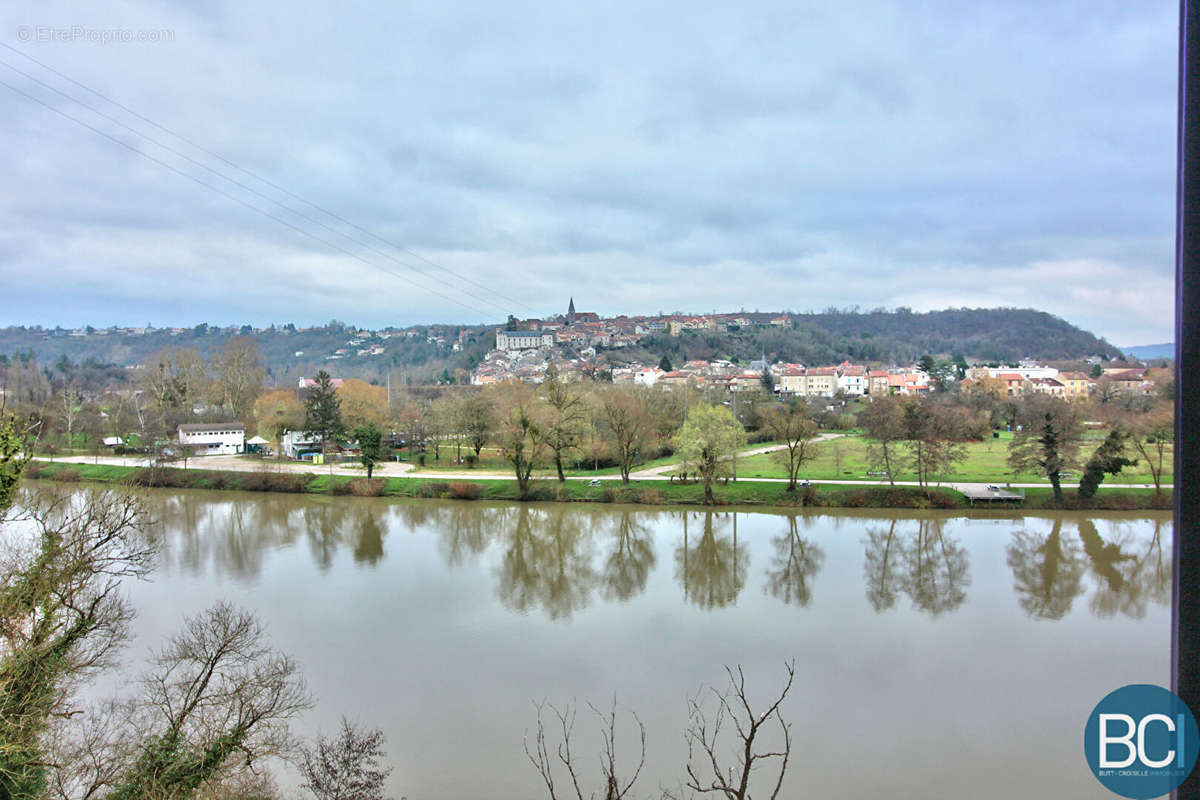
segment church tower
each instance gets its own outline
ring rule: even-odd
[[[566,325],[573,325],[576,320],[576,312],[572,295],[569,305],[566,317]]]

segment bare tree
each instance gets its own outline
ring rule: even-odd
[[[545,426],[545,441],[552,455],[559,482],[565,482],[564,461],[578,447],[583,434],[585,411],[584,399],[577,385],[560,380],[556,369],[551,364],[541,388],[548,407]]]
[[[260,392],[265,377],[255,340],[249,337],[242,336],[230,339],[222,350],[211,358],[214,378],[213,396],[217,403],[225,407],[235,418],[245,420],[251,416],[255,400]]]
[[[562,709],[542,703],[537,705],[537,726],[532,749],[527,735],[524,745],[526,755],[543,780],[550,800],[558,800],[560,796],[554,774],[565,769],[571,787],[560,795],[564,798],[573,796],[578,800],[585,800],[581,785],[580,766],[571,748],[571,739],[576,719],[576,709],[571,703]],[[636,714],[632,714],[638,728],[640,743],[638,763],[629,777],[622,777],[619,772],[616,742],[617,703],[615,697],[610,711],[604,713],[589,703],[591,709],[600,720],[603,743],[600,759],[601,789],[586,796],[591,799],[620,800],[626,797],[635,784],[645,763],[646,749],[646,737],[644,725]],[[557,721],[557,736],[559,740],[552,757],[543,713],[547,707]]]
[[[192,416],[194,406],[200,399],[209,382],[206,363],[200,353],[192,348],[168,347],[149,355],[138,373],[138,384],[149,396],[156,410],[163,414],[173,412],[184,419]]]
[[[73,446],[73,434],[82,411],[82,399],[77,381],[73,381],[64,386],[60,394],[59,416],[63,424],[64,431],[66,435],[66,447],[69,451]]]
[[[482,393],[476,393],[465,398],[458,407],[458,436],[464,438],[473,451],[477,461],[483,448],[492,435],[495,424],[495,410],[489,398]]]
[[[379,761],[386,755],[383,749],[384,735],[379,729],[363,730],[343,717],[339,736],[335,740],[319,736],[314,746],[303,747],[300,770],[305,781],[301,786],[320,800],[385,800],[384,784],[392,769],[379,767]]]
[[[878,397],[872,397],[870,404],[862,415],[862,422],[870,439],[867,450],[868,460],[872,467],[884,472],[887,476],[890,484],[894,483],[900,460],[899,445],[906,438],[904,401],[888,394]]]
[[[740,666],[726,669],[730,684],[723,692],[711,690],[715,700],[715,711],[706,711],[700,693],[689,701],[689,725],[685,733],[689,751],[686,787],[697,794],[711,794],[731,800],[750,800],[752,772],[763,762],[776,761],[778,769],[770,795],[771,800],[779,797],[789,760],[791,747],[790,726],[782,716],[781,707],[793,683],[796,665],[793,661],[785,663],[787,678],[776,698],[761,712],[756,713],[748,697],[744,673]],[[764,728],[778,726],[778,741],[769,746],[763,746]],[[727,762],[727,740],[735,754],[731,763]],[[722,733],[730,723],[733,727],[732,735]]]
[[[254,769],[265,758],[289,755],[296,745],[288,729],[289,720],[313,704],[292,658],[269,647],[261,623],[249,612],[221,602],[189,620],[156,656],[152,670],[143,678],[141,694],[130,702],[130,722],[125,736],[136,732],[134,749],[104,796],[109,800],[122,800],[146,797],[181,797],[202,786],[219,785],[238,773]]]
[[[787,469],[789,491],[796,491],[800,471],[804,464],[813,460],[817,454],[816,438],[818,434],[818,428],[805,404],[793,400],[782,405],[770,408],[761,415],[764,428],[769,432],[772,439],[783,442],[785,448],[777,452],[780,459]]]
[[[629,483],[632,466],[638,461],[651,429],[651,420],[646,408],[643,393],[634,387],[610,386],[599,394],[599,415],[619,466],[623,482]]]
[[[544,462],[546,450],[546,425],[547,407],[527,384],[513,383],[498,387],[498,422],[495,438],[506,460],[512,465],[521,496],[525,496],[529,491],[533,470]]]
[[[1164,467],[1170,468],[1170,462],[1165,457],[1174,440],[1174,425],[1173,412],[1169,409],[1135,417],[1131,424],[1132,432],[1130,441],[1138,455],[1146,462],[1154,484],[1156,495],[1160,494]]]

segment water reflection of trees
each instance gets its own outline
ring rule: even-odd
[[[1171,578],[1169,547],[1164,548],[1161,532],[1162,524],[1157,520],[1153,532],[1147,541],[1138,542],[1124,526],[1114,526],[1112,541],[1104,540],[1092,520],[1084,519],[1079,521],[1079,535],[1092,572],[1096,580],[1096,589],[1089,603],[1091,611],[1099,617],[1110,617],[1119,613],[1138,620],[1146,614],[1148,601],[1164,605],[1169,601]]]
[[[676,578],[683,584],[685,599],[703,609],[721,608],[735,603],[745,583],[749,559],[747,548],[738,544],[736,514],[719,515],[713,511],[704,512],[700,535],[691,534],[690,541],[688,523],[691,513],[683,513],[683,543],[675,550]]]
[[[967,551],[956,538],[946,534],[944,517],[916,520],[916,527],[898,528],[897,520],[892,520],[887,529],[868,527],[865,542],[864,574],[866,582],[866,597],[876,612],[881,612],[894,606],[899,594],[908,595],[915,609],[934,616],[957,609],[966,600],[966,590],[971,581]]]
[[[1057,620],[1065,616],[1070,610],[1074,601],[1083,591],[1082,578],[1085,568],[1079,545],[1072,537],[1063,538],[1061,519],[1056,519],[1049,535],[1023,530],[1015,531],[1007,551],[1007,563],[1013,571],[1014,589],[1018,596],[1018,603],[1028,615],[1035,618]]]
[[[1095,587],[1088,606],[1095,616],[1108,617],[1120,614],[1134,618],[1144,617],[1149,602],[1165,605],[1169,602],[1172,576],[1170,544],[1164,544],[1162,520],[1156,520],[1151,535],[1142,542],[1124,525],[1112,524],[1108,540],[1102,536],[1093,519],[1078,520],[1076,537],[1063,534],[1063,519],[1055,519],[1050,534],[1040,534],[1024,530],[1015,531],[1008,549],[1008,562],[1014,573],[1014,585],[1021,607],[1032,617],[1059,620],[1069,612],[1075,599],[1084,593],[1083,575],[1090,572]]]
[[[455,567],[461,566],[471,557],[477,556],[485,551],[491,540],[490,531],[494,523],[484,507],[468,503],[456,503],[443,508],[435,522],[439,537],[439,548],[448,565]],[[494,512],[491,517],[498,516]]]
[[[251,496],[231,495],[226,499],[214,500],[188,495],[171,495],[155,492],[145,496],[165,560],[169,565],[188,572],[201,573],[210,562],[218,572],[241,579],[253,579],[260,574],[265,553],[273,549],[289,546],[301,538],[307,543],[316,564],[324,570],[330,567],[339,548],[349,546],[356,562],[374,565],[384,557],[384,540],[388,527],[379,506],[367,503],[350,503],[266,493]]]
[[[618,514],[614,521],[614,528],[602,574],[605,598],[626,601],[644,591],[651,571],[656,563],[656,557],[653,532],[647,523],[645,514],[626,510]]]
[[[504,606],[523,612],[540,606],[551,619],[568,618],[572,613],[585,607],[596,580],[596,574],[592,566],[593,558],[591,540],[578,515],[541,511],[522,504],[515,511],[515,522],[500,528],[499,537],[504,550],[498,572],[500,598]]]
[[[804,607],[811,602],[811,583],[822,566],[825,555],[823,550],[815,543],[800,536],[797,516],[787,516],[787,531],[771,539],[775,550],[771,566],[766,571],[766,583],[763,590],[786,603]]]

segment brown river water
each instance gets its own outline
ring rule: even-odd
[[[522,747],[536,722],[535,701],[581,705],[574,746],[594,784],[599,750],[598,728],[585,703],[620,706],[618,750],[635,747],[630,709],[646,724],[647,764],[631,797],[655,797],[684,778],[687,701],[704,685],[724,686],[724,665],[743,667],[752,698],[765,700],[780,687],[785,661],[795,660],[797,678],[782,710],[792,726],[792,755],[783,798],[1097,798],[1109,796],[1091,775],[1082,755],[1083,722],[1099,699],[1122,684],[1168,682],[1171,525],[1167,515],[1052,515],[965,517],[938,513],[715,511],[595,505],[497,504],[160,490],[146,494],[163,540],[162,564],[151,580],[127,587],[138,612],[126,675],[188,615],[226,598],[258,613],[276,645],[296,657],[319,704],[297,723],[297,733],[332,732],[342,714],[386,733],[392,795],[410,800],[546,797]],[[297,778],[284,770],[280,783],[292,788]]]

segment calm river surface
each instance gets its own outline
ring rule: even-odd
[[[637,711],[647,728],[648,763],[636,796],[649,798],[684,776],[687,700],[703,684],[723,685],[723,665],[742,665],[753,697],[765,698],[780,687],[785,660],[796,659],[796,683],[785,707],[795,742],[785,797],[888,798],[1107,797],[1082,760],[1084,719],[1101,697],[1123,684],[1169,680],[1170,523],[1167,516],[1072,515],[981,518],[900,512],[836,513],[705,512],[588,505],[529,505],[160,491],[147,494],[163,533],[163,563],[151,582],[128,587],[139,613],[130,666],[179,626],[181,618],[225,598],[257,612],[277,646],[296,656],[319,703],[299,724],[300,732],[332,731],[343,714],[386,732],[394,796],[414,800],[545,796],[522,750],[523,735],[536,724],[534,701],[610,704]],[[594,719],[581,713],[576,734],[589,776],[597,763]]]

